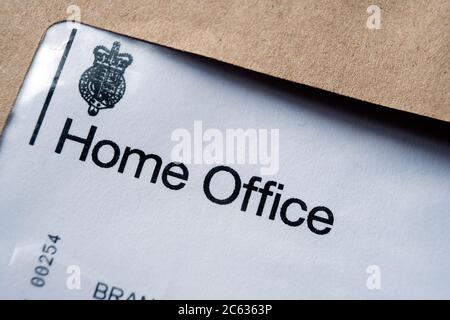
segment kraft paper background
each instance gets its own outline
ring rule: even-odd
[[[224,0],[145,1],[93,0],[64,1],[60,0],[34,1],[1,0],[0,5],[0,39],[2,47],[0,93],[0,131],[3,127],[36,49],[47,28],[56,22],[65,20],[71,15],[67,11],[68,5],[77,5],[80,9],[82,23],[205,56],[259,72],[377,104],[450,122],[450,0],[419,1],[415,0],[380,1],[348,0],[336,1],[314,0],[268,0],[264,1]],[[371,3],[381,7],[381,30],[369,30],[365,24],[369,15],[366,10]]]

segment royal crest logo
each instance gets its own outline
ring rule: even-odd
[[[127,53],[119,53],[121,43],[116,41],[110,50],[103,46],[98,46],[93,50],[94,56],[94,64],[82,74],[79,84],[79,90],[81,95],[88,104],[88,114],[95,117],[101,109],[106,109],[113,108],[118,101],[123,97],[126,87],[124,76],[125,69],[132,63],[133,59],[131,55]]]

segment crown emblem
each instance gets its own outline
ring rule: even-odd
[[[93,50],[94,56],[94,64],[84,72],[81,77],[79,83],[79,90],[82,97],[88,104],[88,114],[95,117],[101,109],[113,108],[118,101],[123,97],[126,87],[124,76],[125,69],[132,63],[133,59],[131,55],[127,53],[119,53],[120,42],[115,41],[111,49],[109,49],[104,46],[98,46]]]

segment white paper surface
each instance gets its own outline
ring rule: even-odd
[[[450,181],[450,148],[426,138],[339,113],[339,105],[334,109],[297,94],[287,92],[193,56],[84,26],[77,32],[34,145],[29,142],[71,32],[65,24],[57,24],[48,31],[29,71],[1,140],[0,155],[0,298],[42,298],[89,299],[103,296],[96,289],[101,282],[108,287],[106,298],[116,286],[112,299],[122,290],[121,298],[144,296],[148,299],[187,298],[261,299],[343,298],[450,298]],[[145,166],[139,179],[133,177],[137,162],[128,165],[124,173],[118,173],[118,164],[110,168],[101,168],[92,161],[92,150],[96,142],[106,139],[118,144],[122,153],[127,146],[160,156],[164,167],[169,163],[175,142],[170,139],[174,131],[182,127],[193,133],[195,121],[202,121],[203,129],[214,128],[223,132],[230,128],[279,129],[279,169],[276,175],[262,176],[263,181],[274,180],[284,185],[281,200],[299,198],[309,207],[305,212],[293,205],[289,210],[289,218],[305,217],[313,207],[324,206],[332,210],[334,221],[330,232],[321,236],[311,232],[306,221],[298,227],[287,226],[278,215],[274,221],[267,218],[274,198],[268,198],[263,216],[256,216],[260,193],[253,193],[246,213],[240,210],[245,191],[241,188],[238,198],[230,204],[220,205],[207,200],[203,188],[204,178],[214,165],[188,163],[189,179],[181,190],[170,190],[162,183],[160,174],[155,184],[150,182],[150,172]],[[80,76],[93,64],[93,49],[100,44],[110,49],[114,41],[121,41],[120,51],[133,55],[133,63],[125,70],[126,89],[122,99],[111,109],[100,110],[96,116],[88,115],[88,105],[79,92]],[[71,134],[86,138],[92,125],[98,128],[86,161],[79,161],[82,145],[67,139],[60,154],[55,151],[67,118],[72,119]],[[244,184],[253,176],[261,176],[259,166],[252,164],[225,164],[237,172]],[[214,193],[224,197],[232,191],[229,176],[215,176]],[[73,270],[81,271],[81,288],[73,288],[73,277]],[[44,264],[49,272],[44,277],[37,274],[35,268]],[[46,282],[42,287],[33,286],[31,279],[38,276]],[[381,288],[370,287],[374,269]],[[54,244],[49,234],[61,237]],[[49,267],[44,260],[54,258]],[[105,151],[103,160],[112,156]]]

